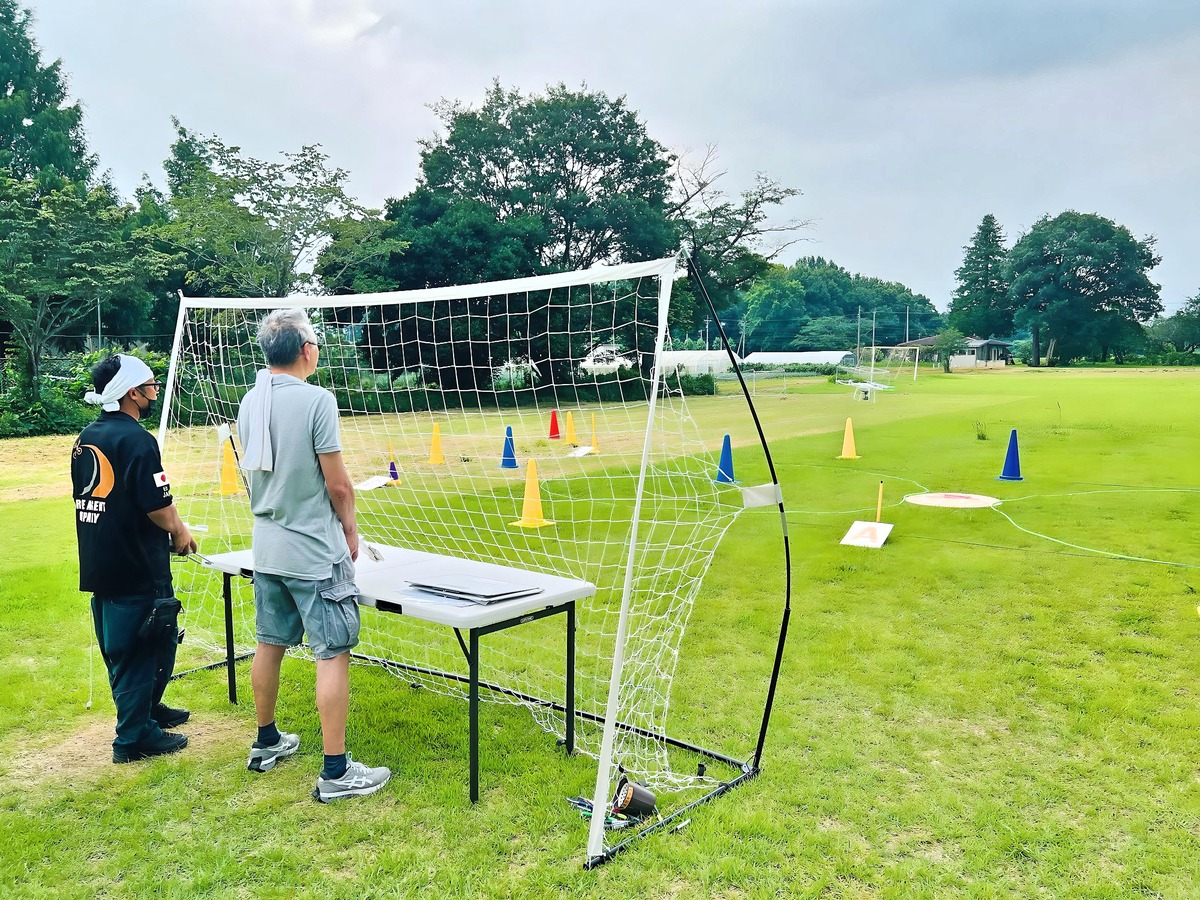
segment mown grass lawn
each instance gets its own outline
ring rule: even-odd
[[[591,790],[594,760],[565,757],[519,708],[485,706],[481,803],[466,801],[465,706],[362,665],[354,669],[349,743],[356,755],[394,768],[395,780],[377,797],[321,807],[307,797],[320,760],[310,663],[288,660],[279,717],[303,735],[300,756],[263,777],[244,770],[253,710],[226,703],[222,671],[185,677],[168,695],[193,709],[192,746],[178,757],[118,768],[108,762],[112,712],[101,661],[89,655],[90,623],[77,580],[71,510],[64,473],[69,439],[0,443],[0,667],[0,896],[25,897],[593,897],[1192,897],[1200,895],[1200,766],[1197,762],[1200,570],[1200,371],[1018,371],[926,376],[866,405],[825,381],[792,381],[784,394],[760,384],[757,397],[786,498],[794,568],[791,628],[761,776],[694,814],[685,830],[652,836],[598,871],[582,871],[586,826],[564,799]],[[756,730],[782,607],[778,515],[751,509],[736,523],[719,550],[692,619],[675,688],[689,728],[736,735]],[[880,552],[838,544],[851,520],[872,518],[880,480],[893,535]],[[944,510],[903,505],[902,495],[924,489],[985,493],[1005,501],[998,509]],[[737,399],[723,396],[693,404],[696,421],[719,435]],[[1023,482],[997,482],[1011,428],[1019,429]],[[859,461],[837,461],[846,416],[853,416]],[[747,462],[736,473],[747,484],[766,479]]]

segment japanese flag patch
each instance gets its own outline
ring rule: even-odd
[[[169,480],[165,472],[160,471],[153,476],[156,487],[169,488]]]

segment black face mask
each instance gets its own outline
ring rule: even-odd
[[[145,392],[139,390],[139,393],[146,402],[145,408],[139,408],[139,414],[140,418],[145,419],[150,417],[154,410],[155,401],[147,396]]]

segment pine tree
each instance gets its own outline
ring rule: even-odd
[[[0,168],[7,168],[14,178],[35,180],[41,192],[63,187],[65,183],[83,183],[89,180],[95,168],[95,158],[87,152],[82,123],[82,110],[79,103],[68,104],[66,84],[59,59],[44,66],[39,48],[31,33],[32,12],[18,6],[16,0],[0,0]]]
[[[986,338],[1011,335],[1013,328],[1014,305],[1009,296],[1009,286],[1005,269],[1007,252],[1004,247],[1005,237],[995,217],[989,213],[981,221],[970,244],[964,248],[965,254],[963,263],[955,272],[957,284],[949,310],[949,324],[964,334]]]

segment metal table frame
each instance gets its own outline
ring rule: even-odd
[[[566,659],[564,721],[564,743],[567,754],[574,753],[575,686],[576,600],[569,600],[557,605],[521,612],[508,619],[467,629],[467,643],[463,640],[462,629],[452,626],[468,664],[470,797],[472,803],[477,802],[479,793],[479,667],[481,637],[554,615],[565,614],[565,649]],[[224,665],[227,669],[228,696],[231,704],[238,704],[235,662],[252,656],[253,652],[237,656],[234,644],[232,583],[235,573],[222,570],[226,652]],[[378,611],[403,615],[403,603],[378,599],[373,605]],[[352,654],[358,658],[376,661],[395,668],[416,669],[412,666],[394,661]],[[423,673],[461,681],[461,675],[421,669]],[[485,683],[486,688],[533,700],[508,689]],[[240,577],[249,579],[253,574],[243,570]]]

